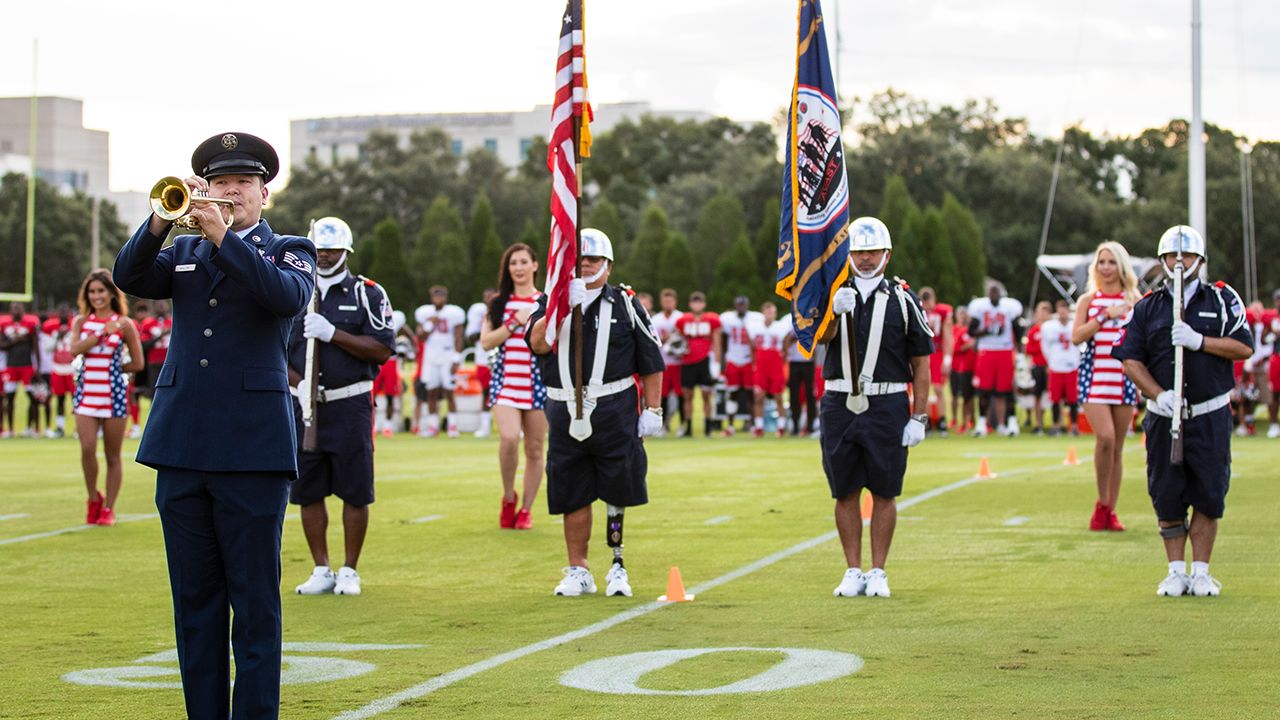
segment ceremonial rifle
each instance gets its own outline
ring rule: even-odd
[[[302,410],[302,419],[304,426],[302,449],[309,452],[315,452],[317,444],[317,425],[315,416],[319,392],[318,382],[319,366],[319,358],[317,350],[317,338],[307,338],[305,349],[305,372],[304,377],[308,390],[308,397],[298,397]],[[308,309],[309,313],[319,313],[319,289],[318,285],[313,288],[313,293]]]
[[[1170,431],[1171,440],[1170,461],[1173,466],[1182,466],[1184,451],[1182,432],[1182,409],[1184,401],[1184,346],[1174,344],[1174,378],[1173,382],[1174,402]],[[1183,321],[1184,270],[1181,238],[1180,237],[1173,274],[1173,323]]]

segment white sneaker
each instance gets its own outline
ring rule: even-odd
[[[142,433],[142,429],[140,425],[134,424],[131,428],[128,437],[131,439],[137,439],[141,437]]]
[[[332,592],[335,585],[335,575],[330,568],[323,566],[316,566],[308,580],[295,588],[296,594],[309,595],[318,595]]]
[[[875,568],[866,574],[866,583],[865,594],[869,597],[873,596],[886,597],[890,597],[890,591],[887,579],[887,575],[883,569]]]
[[[1245,424],[1241,423],[1236,429],[1235,434],[1239,437],[1248,437],[1248,430]]]
[[[1020,429],[1016,417],[1011,417],[1006,425],[1004,433],[1002,433],[1010,437],[1017,437],[1020,433]]]
[[[1186,573],[1172,569],[1163,581],[1159,585],[1156,592],[1157,596],[1172,597],[1179,597],[1187,593],[1189,589],[1190,579]]]
[[[975,422],[975,426],[972,432],[972,437],[985,437],[988,433],[988,428],[986,418],[985,417],[979,417]]]
[[[864,594],[867,588],[867,580],[865,575],[857,568],[848,568],[845,573],[840,583],[833,592],[833,595],[839,597],[852,597]]]
[[[1267,435],[1268,438],[1273,439],[1280,438],[1280,424],[1272,423],[1269,428]]]
[[[333,593],[339,595],[358,595],[361,593],[360,578],[355,569],[343,565],[338,572],[336,576],[336,580],[333,586]]]
[[[587,568],[578,566],[571,566],[563,569],[564,577],[556,587],[553,595],[575,597],[584,594],[594,594],[597,590],[593,576]]]
[[[1214,578],[1208,572],[1198,573],[1192,575],[1189,582],[1191,594],[1198,597],[1219,596],[1222,584]]]
[[[447,436],[450,438],[456,438],[460,437],[460,433],[456,425],[457,424],[450,423],[447,428]]]
[[[615,562],[606,575],[606,596],[610,597],[617,596],[632,597],[632,591],[625,567]]]
[[[479,438],[488,438],[491,434],[491,427],[487,424],[482,424],[474,433],[474,437]]]

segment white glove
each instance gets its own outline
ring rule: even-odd
[[[1253,373],[1255,364],[1253,359],[1254,358],[1250,357],[1243,362],[1243,370],[1245,374],[1249,374]]]
[[[952,367],[952,356],[948,355],[944,355],[942,367],[943,375],[950,374]]]
[[[570,281],[568,288],[568,294],[570,309],[579,307],[585,303],[587,295],[586,281],[581,278],[575,278]]]
[[[926,429],[924,423],[917,419],[911,418],[903,429],[902,445],[909,448],[914,447],[923,441],[925,438]]]
[[[640,415],[638,421],[638,435],[641,437],[651,437],[657,435],[663,427],[663,417],[649,409],[645,409]]]
[[[856,303],[856,297],[855,292],[852,288],[846,287],[841,287],[836,291],[832,301],[832,309],[835,314],[843,314],[851,312],[855,309]]]
[[[309,401],[310,393],[310,384],[307,378],[305,376],[297,383],[297,397],[300,403],[305,405]]]
[[[1188,324],[1182,321],[1178,321],[1174,323],[1171,331],[1172,343],[1194,351],[1200,350],[1204,342],[1204,336],[1200,333],[1191,328]]]
[[[720,364],[713,355],[708,357],[710,375],[715,379],[720,379],[722,374]]]
[[[1175,412],[1174,390],[1164,390],[1154,399],[1155,413],[1171,418]]]
[[[318,313],[309,313],[305,315],[303,334],[305,338],[314,338],[327,343],[331,341],[337,328],[327,319]]]

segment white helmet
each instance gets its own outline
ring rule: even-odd
[[[591,228],[583,228],[581,232],[581,257],[602,257],[611,262],[614,262],[612,243],[605,233],[597,229]]]
[[[314,222],[308,236],[318,250],[323,249],[335,249],[354,253],[353,235],[349,226],[342,220],[336,217],[324,217]]]
[[[1176,253],[1180,250],[1184,253],[1197,255],[1203,258],[1207,259],[1205,239],[1197,230],[1189,226],[1183,225],[1177,225],[1168,229],[1161,237],[1158,244],[1157,256],[1162,257],[1167,254]]]
[[[849,224],[849,252],[880,250],[892,250],[892,243],[889,231],[883,222],[874,217],[858,217]]]

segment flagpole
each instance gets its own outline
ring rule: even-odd
[[[583,168],[580,143],[581,139],[581,121],[576,113],[572,122],[572,135],[574,162],[576,171],[575,194],[575,255],[574,278],[581,278],[582,242],[581,238],[582,222],[581,204],[583,181]],[[573,353],[574,374],[575,418],[579,420],[583,419],[584,406],[583,355],[583,312],[580,304],[572,309],[572,320],[571,341]],[[577,0],[574,4],[584,36],[584,46],[583,53],[585,57],[585,23],[582,0]],[[583,105],[577,106],[582,108],[586,101],[584,89]],[[575,104],[570,97],[571,107]]]

